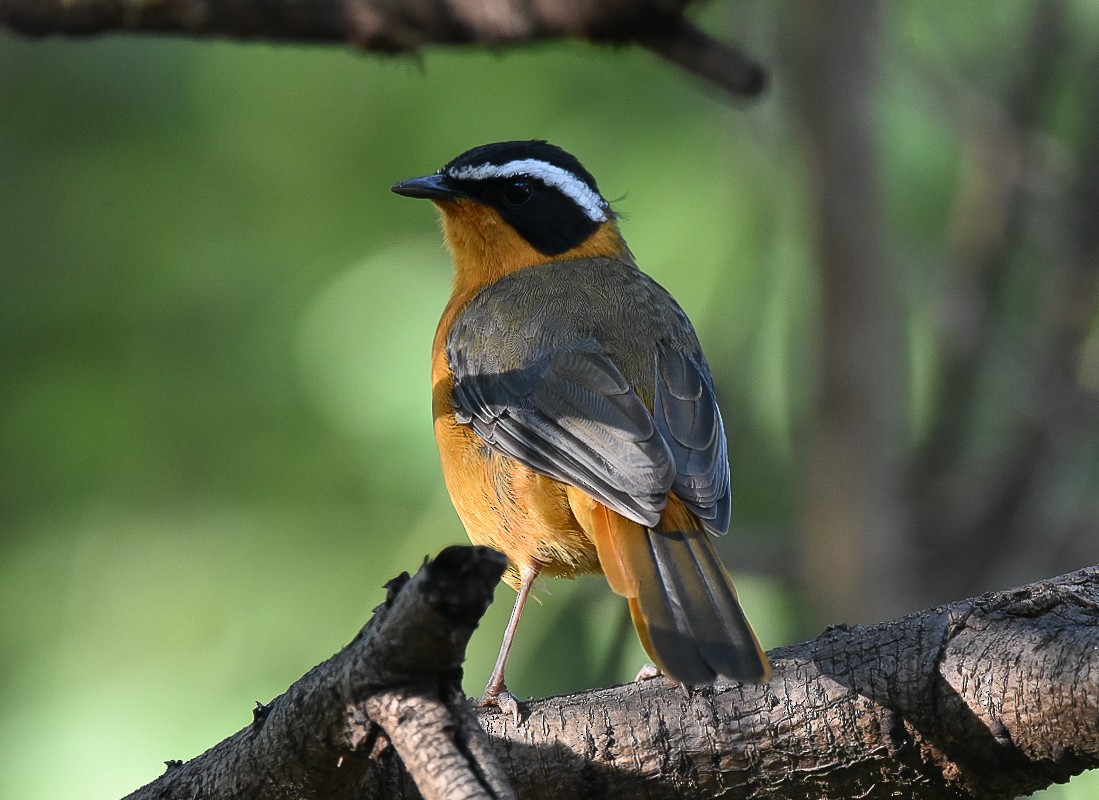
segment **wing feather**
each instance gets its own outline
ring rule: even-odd
[[[651,527],[658,522],[670,491],[715,534],[727,531],[731,510],[726,440],[709,371],[689,322],[668,294],[630,264],[610,261],[594,264],[568,262],[520,271],[499,280],[473,299],[447,335],[447,355],[455,380],[452,398],[457,421],[471,425],[488,445],[553,478],[580,488],[628,518]],[[596,308],[610,310],[596,318]]]
[[[543,361],[500,374],[480,375],[456,367],[453,399],[457,412],[467,417],[479,435],[492,446],[544,474],[582,489],[604,504],[634,521],[651,527],[657,523],[675,477],[675,465],[664,437],[658,432],[648,409],[607,355],[595,349],[574,349],[560,352]]]
[[[673,489],[687,507],[703,521],[707,529],[714,533],[726,533],[731,517],[731,494],[725,433],[710,374],[701,356],[682,350],[663,349],[659,356],[653,414],[656,427],[669,446],[676,469]]]

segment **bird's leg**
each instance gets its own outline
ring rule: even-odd
[[[521,719],[518,700],[507,688],[505,681],[505,669],[519,621],[533,585],[541,570],[541,565],[535,564],[524,569],[516,600],[506,628],[498,657],[484,694],[478,706],[497,706],[514,717],[517,722]]]

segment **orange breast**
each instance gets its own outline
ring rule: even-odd
[[[539,474],[515,460],[491,450],[469,425],[457,424],[451,399],[455,379],[446,356],[446,341],[453,324],[481,288],[518,269],[551,261],[629,253],[613,220],[607,221],[581,246],[552,258],[538,252],[507,224],[494,209],[479,203],[439,201],[435,204],[441,211],[447,243],[455,262],[454,293],[443,314],[434,340],[432,369],[434,427],[446,485],[471,542],[501,550],[511,561],[506,581],[517,588],[522,569],[539,563],[546,575],[568,576],[600,570],[595,545],[574,516],[565,485]]]
[[[451,325],[466,303],[462,297],[455,297],[444,314],[435,338],[432,367],[434,428],[445,481],[454,505],[473,544],[489,546],[505,554],[511,563],[505,581],[517,589],[523,568],[539,564],[546,575],[566,577],[599,570],[594,544],[581,528],[570,508],[565,485],[537,473],[515,460],[492,450],[471,427],[457,422],[451,399],[454,380],[446,355],[445,342]]]

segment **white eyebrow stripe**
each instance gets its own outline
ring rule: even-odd
[[[590,219],[596,222],[602,222],[608,219],[607,211],[609,204],[585,182],[568,170],[541,160],[531,158],[511,161],[501,165],[489,163],[446,170],[447,176],[457,180],[478,180],[524,176],[540,180],[547,185],[557,189],[576,203]]]

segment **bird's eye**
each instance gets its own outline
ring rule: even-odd
[[[504,190],[504,198],[510,205],[517,206],[522,205],[530,199],[533,193],[533,187],[530,181],[520,179],[509,182]]]

